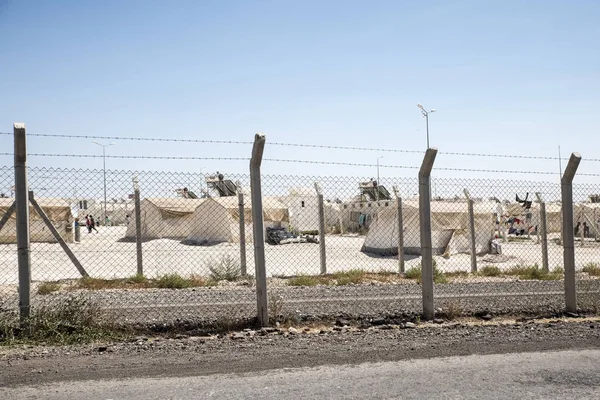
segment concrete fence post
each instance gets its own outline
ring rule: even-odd
[[[325,231],[325,220],[324,203],[323,194],[320,186],[316,181],[314,184],[316,190],[318,202],[319,233],[320,262],[320,273],[323,275],[327,273],[326,260],[326,254]]]
[[[431,181],[431,173],[437,153],[437,148],[430,148],[426,151],[419,173],[419,204],[420,238],[422,262],[422,286],[423,308],[423,319],[430,320],[434,318],[434,310],[433,259],[431,229]]]
[[[240,257],[240,269],[242,277],[247,275],[246,243],[245,230],[245,213],[244,194],[239,181],[237,183],[238,209],[239,217],[239,229]]]
[[[393,190],[396,198],[397,214],[398,243],[398,261],[399,273],[405,273],[405,265],[404,242],[403,217],[402,204],[402,199],[400,195],[399,190],[397,186],[393,186]]]
[[[545,273],[549,271],[548,255],[547,230],[547,223],[546,208],[546,204],[542,197],[541,193],[537,192],[536,195],[538,201],[540,205],[540,226],[537,228],[540,233],[541,240],[542,262],[542,269]]]
[[[468,214],[469,226],[470,238],[471,260],[471,272],[476,274],[477,270],[477,263],[476,240],[476,232],[475,228],[474,215],[474,201],[471,197],[469,191],[465,187],[464,192],[467,201],[468,207]]]
[[[579,232],[580,235],[581,247],[584,247],[585,243],[585,231],[584,226],[583,224],[585,220],[585,216],[583,210],[581,212],[581,216]]]
[[[27,157],[26,134],[25,124],[21,123],[14,123],[14,161],[15,183],[15,199],[17,247],[19,291],[19,301],[20,323],[23,328],[27,326],[27,321],[30,314],[30,293],[31,275],[30,252],[29,200],[27,170]]]
[[[563,225],[562,231],[563,237],[564,279],[565,290],[566,312],[577,312],[577,302],[575,272],[574,232],[574,225],[573,194],[572,183],[581,160],[580,153],[572,153],[568,162],[561,180],[562,209]]]
[[[254,256],[255,262],[256,287],[257,301],[257,315],[258,321],[261,326],[265,326],[269,324],[267,285],[266,276],[265,249],[263,212],[261,178],[261,166],[266,139],[265,135],[258,133],[255,136],[250,164],[251,194],[253,229]]]
[[[142,233],[141,208],[140,190],[138,178],[134,176],[133,180],[134,196],[134,206],[136,230],[136,250],[137,272],[138,275],[143,275],[143,259],[142,240],[143,242]]]

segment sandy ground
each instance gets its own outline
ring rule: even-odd
[[[160,239],[143,243],[143,256],[144,274],[149,277],[171,273],[208,275],[210,264],[227,255],[239,260],[240,248],[238,244],[221,244],[213,246],[193,246],[182,244],[179,240]],[[90,276],[101,278],[121,278],[135,275],[137,266],[136,261],[135,243],[119,241],[125,234],[125,227],[99,227],[99,233],[89,234],[83,230],[81,243],[73,243],[69,245]],[[379,257],[360,252],[365,237],[349,236],[328,236],[326,240],[327,250],[327,272],[333,272],[359,268],[371,271],[398,271],[398,257]],[[320,270],[319,244],[302,243],[277,246],[265,245],[268,276],[307,274],[318,274]],[[79,273],[58,244],[33,243],[31,247],[32,277],[33,281],[49,281],[78,278]],[[503,263],[485,256],[478,257],[478,266],[495,265],[504,270],[518,264],[529,265],[542,263],[541,244],[531,243],[513,242],[503,244]],[[14,284],[18,282],[16,245],[0,245],[0,284]],[[590,262],[600,262],[600,243],[586,242],[583,247],[576,242],[576,259],[578,270]],[[437,267],[444,272],[470,271],[470,255],[458,254],[447,259],[436,257]],[[549,240],[549,263],[550,269],[563,265],[563,248]],[[252,275],[254,267],[253,247],[251,243],[247,247],[247,270]],[[420,264],[420,257],[406,256],[406,269]]]

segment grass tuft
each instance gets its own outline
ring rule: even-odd
[[[592,276],[600,277],[600,264],[594,262],[590,262],[583,268],[583,272],[585,272]]]
[[[241,268],[239,263],[237,259],[233,257],[228,255],[223,255],[218,261],[212,260],[207,263],[207,266],[210,272],[209,280],[216,281],[238,281],[241,277]]]
[[[300,275],[290,278],[287,282],[288,286],[315,286],[319,285],[328,284],[329,280],[324,276],[318,276]]]
[[[504,275],[514,275],[518,276],[521,280],[559,280],[562,278],[562,274],[554,271],[550,272],[546,272],[541,269],[538,264],[535,264],[531,266],[515,266],[509,269]]]
[[[101,339],[111,338],[115,339],[121,336],[123,332],[118,330],[113,323],[101,311],[97,304],[84,296],[76,295],[62,298],[56,301],[32,308],[30,316],[26,323],[26,329],[21,329],[17,312],[0,311],[0,344],[10,344],[22,342],[43,342],[47,344],[65,344],[86,343]]]
[[[143,274],[136,274],[128,279],[131,283],[138,284],[145,284],[149,281],[148,280]]]
[[[39,286],[37,292],[40,295],[47,295],[60,290],[61,286],[59,283],[55,282],[42,282]]]
[[[502,275],[502,272],[500,268],[496,266],[490,265],[486,265],[481,268],[479,272],[480,275],[490,277],[497,277]]]
[[[421,278],[421,265],[419,264],[418,266],[412,267],[405,272],[405,277],[408,279],[416,279],[420,280]]]
[[[367,278],[367,272],[363,270],[357,269],[353,269],[348,271],[331,274],[331,278],[335,281],[336,285],[343,286],[353,284],[359,284],[364,282]]]
[[[418,283],[422,283],[422,277],[421,270],[422,268],[420,264],[414,267],[413,267],[406,271],[405,276],[408,279],[416,279]],[[437,267],[434,261],[433,270],[433,277],[434,283],[442,284],[443,283],[447,283],[448,279],[446,275],[441,271]]]
[[[155,282],[158,288],[182,289],[191,287],[192,285],[190,280],[182,277],[182,276],[176,273],[171,274],[167,274],[157,278]]]

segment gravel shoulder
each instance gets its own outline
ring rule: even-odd
[[[213,336],[139,337],[127,342],[55,347],[35,346],[0,347],[0,386],[9,387],[67,381],[129,378],[133,377],[200,376],[221,373],[235,373],[254,372],[277,369],[362,363],[476,354],[490,354],[577,349],[600,349],[600,318],[584,319],[563,319],[523,321],[506,319],[501,321],[479,322],[472,320],[440,324],[427,323],[414,327],[410,325],[385,325],[365,327],[321,326],[287,328],[238,332]],[[344,325],[344,321],[338,321],[338,325]]]

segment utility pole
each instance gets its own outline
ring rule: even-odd
[[[429,134],[429,130],[428,117],[430,113],[436,112],[435,108],[430,110],[431,111],[426,111],[422,104],[417,104],[418,108],[421,109],[422,116],[426,119],[426,125],[427,145],[427,149],[431,148],[430,147]]]
[[[106,225],[107,213],[107,196],[106,173],[106,147],[107,147],[114,145],[115,145],[114,141],[109,144],[102,144],[96,141],[93,141],[93,143],[102,147],[103,151],[103,172],[104,194],[104,205],[103,209],[104,213],[103,218],[103,223],[104,227]]]

